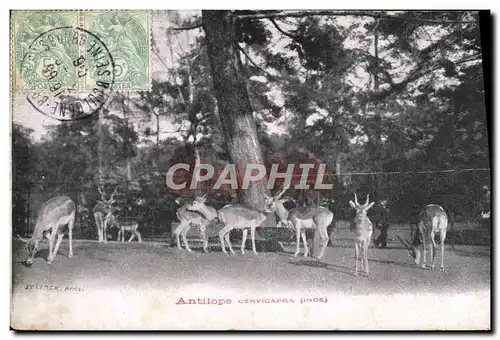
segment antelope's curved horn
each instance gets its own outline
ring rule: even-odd
[[[369,194],[367,194],[367,201],[366,199],[365,205],[368,205],[369,203]]]
[[[282,188],[282,189],[275,198],[275,200],[277,200],[287,191],[288,187],[286,187]]]
[[[357,195],[355,192],[354,196],[355,194],[355,204],[358,205],[359,205],[357,197]]]
[[[18,234],[17,233],[17,237],[22,241],[26,243],[28,242],[28,240],[23,238]]]

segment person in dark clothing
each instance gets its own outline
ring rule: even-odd
[[[375,246],[378,248],[387,248],[387,241],[389,225],[389,211],[387,207],[387,201],[382,199],[377,205],[375,212],[376,216],[375,221],[375,228],[380,230],[380,234],[375,241]]]
[[[491,206],[491,192],[488,186],[483,186],[483,196],[481,200],[481,207],[482,209],[480,215],[480,225],[485,228],[489,228],[490,224]]]

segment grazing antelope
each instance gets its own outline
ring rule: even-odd
[[[421,266],[422,268],[426,268],[426,249],[430,248],[431,264],[430,269],[433,270],[436,251],[436,243],[434,239],[435,234],[439,233],[440,238],[441,258],[441,265],[440,270],[444,272],[444,244],[446,236],[448,223],[448,218],[446,213],[442,207],[438,205],[432,204],[424,207],[418,216],[418,228],[412,243],[411,244],[398,236],[397,237],[407,250],[412,259],[414,260],[415,264],[420,265],[421,257],[421,246],[423,249],[423,260]]]
[[[101,200],[98,200],[97,204],[94,206],[93,210],[94,216],[98,231],[98,242],[107,242],[107,233],[105,221],[107,214],[111,211],[112,205],[116,200],[114,197],[117,191],[118,186],[116,186],[109,200],[106,200],[104,191],[98,184],[98,190],[101,195]]]
[[[217,216],[217,211],[213,208],[205,205],[206,209],[206,213],[204,215],[198,212],[188,210],[195,210],[191,208],[192,204],[186,204],[178,209],[177,216],[179,223],[174,230],[173,234],[175,235],[177,243],[177,248],[182,249],[180,238],[181,235],[187,251],[191,252],[186,236],[192,225],[198,226],[200,230],[200,235],[203,241],[203,248],[204,252],[208,252],[208,241],[206,233],[206,229],[211,220]],[[196,198],[204,203],[206,195],[201,197]]]
[[[105,231],[109,228],[116,228],[120,231],[118,231],[117,241],[124,242],[125,238],[125,231],[131,232],[131,238],[126,242],[131,242],[137,236],[139,243],[143,241],[138,230],[138,223],[135,221],[123,221],[119,220],[110,210],[107,215],[104,222],[106,225],[104,229]]]
[[[314,229],[319,232],[322,243],[322,248],[317,258],[321,259],[324,255],[325,250],[328,244],[329,238],[327,230],[332,221],[334,216],[332,212],[323,206],[314,205],[305,207],[298,207],[294,208],[289,211],[283,206],[284,200],[280,199],[281,197],[288,188],[284,188],[277,196],[273,197],[266,196],[266,212],[275,212],[281,223],[286,225],[287,227],[294,228],[296,232],[296,251],[294,256],[298,256],[300,252],[300,240],[301,236],[304,244],[304,257],[309,256],[309,249],[307,245],[306,234],[306,229]]]
[[[373,206],[374,202],[369,203],[369,194],[365,203],[366,204],[359,204],[355,193],[355,201],[349,201],[350,206],[356,210],[356,216],[351,227],[351,231],[355,233],[355,275],[358,275],[360,265],[366,276],[369,276],[368,255],[368,251],[372,236],[373,230],[373,225],[367,215],[367,210]]]
[[[248,229],[250,229],[253,253],[257,255],[255,240],[255,236],[256,228],[267,218],[263,211],[259,211],[242,204],[234,204],[226,205],[217,212],[204,204],[206,198],[204,197],[197,197],[189,207],[188,209],[194,211],[198,211],[201,213],[210,221],[216,218],[225,226],[223,228],[219,233],[222,251],[227,254],[225,242],[228,244],[229,249],[232,254],[235,254],[230,241],[229,234],[232,229],[242,229],[243,233],[241,247],[241,254],[245,255],[245,245],[248,234]]]
[[[26,265],[33,265],[35,255],[39,248],[39,243],[45,236],[49,241],[49,254],[47,260],[48,264],[51,264],[57,253],[64,234],[64,227],[68,225],[69,251],[69,258],[73,258],[72,237],[72,233],[75,220],[76,206],[73,200],[66,196],[57,196],[50,199],[43,204],[39,211],[34,231],[30,239],[23,239],[21,236],[17,235],[26,244],[25,248],[28,254]],[[54,240],[56,242],[54,247]]]

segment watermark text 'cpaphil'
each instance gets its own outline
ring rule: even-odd
[[[314,164],[310,163],[294,164],[288,164],[285,169],[282,165],[274,164],[268,170],[263,164],[248,164],[243,168],[239,168],[234,164],[227,164],[221,171],[217,171],[215,167],[210,164],[202,163],[192,166],[186,163],[178,163],[170,167],[166,175],[166,185],[170,190],[195,189],[202,182],[209,182],[215,191],[223,186],[230,186],[233,190],[242,189],[248,189],[251,184],[266,181],[268,190],[275,188],[278,181],[282,182],[282,187],[301,189],[329,190],[333,188],[333,184],[325,182],[327,175],[327,168],[326,164]]]

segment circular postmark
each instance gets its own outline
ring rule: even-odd
[[[94,34],[84,29],[77,27],[59,27],[48,30],[37,37],[31,44],[21,63],[21,73],[25,75],[28,85],[27,99],[36,110],[46,115],[62,121],[75,120],[85,118],[99,111],[106,102],[113,88],[115,76],[115,63],[106,45]]]

